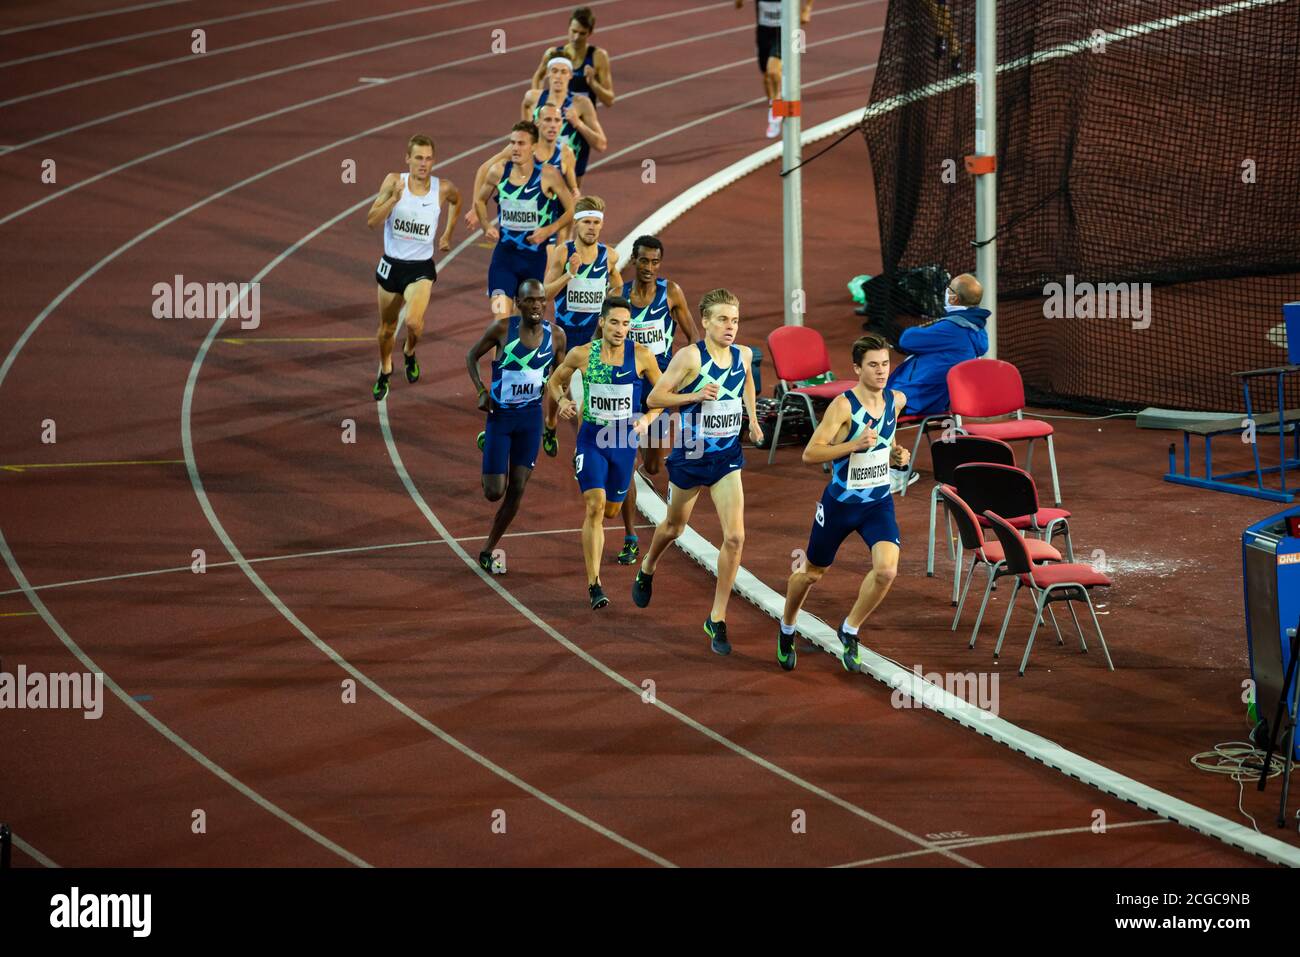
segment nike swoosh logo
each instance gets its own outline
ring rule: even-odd
[[[615,373],[615,378],[624,378],[630,374],[622,370]]]
[[[627,490],[626,488],[622,490],[619,490],[616,494],[621,496],[626,494]]]
[[[739,463],[733,463],[728,467],[731,468],[735,468],[739,467]]]

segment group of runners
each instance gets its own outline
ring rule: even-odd
[[[616,562],[639,566],[629,588],[636,607],[650,605],[659,562],[686,528],[701,492],[707,489],[722,525],[714,600],[703,626],[715,653],[728,655],[727,608],[745,545],[742,432],[757,446],[765,440],[757,415],[752,349],[738,344],[741,302],[724,287],[706,292],[698,302],[698,325],[680,285],[660,275],[665,246],[656,235],[636,238],[628,264],[600,240],[607,203],[580,190],[591,152],[608,147],[595,104],[610,107],[615,99],[608,55],[588,42],[596,21],[581,7],[570,18],[568,44],[546,51],[503,150],[478,167],[467,224],[495,244],[486,284],[493,319],[467,354],[467,370],[486,424],[479,436],[484,497],[499,504],[478,562],[485,573],[506,574],[498,544],[517,514],[540,450],[555,458],[561,446],[559,420],[574,423],[572,469],[585,507],[581,536],[590,606],[595,611],[611,604],[601,579],[605,521],[621,514],[626,534]],[[854,388],[833,399],[803,453],[804,463],[830,465],[831,478],[816,508],[805,560],[790,578],[777,643],[777,661],[787,671],[796,665],[794,622],[811,588],[830,567],[843,540],[856,530],[871,551],[872,567],[840,629],[844,667],[856,671],[860,660],[857,632],[888,591],[898,568],[899,536],[891,494],[891,467],[906,467],[908,451],[892,442],[904,395],[886,387],[890,356],[886,341],[869,335],[853,344]],[[434,248],[448,250],[463,198],[452,182],[431,175],[435,148],[428,136],[416,135],[407,142],[407,172],[388,174],[366,218],[369,228],[384,227],[384,253],[377,268],[380,368],[371,393],[378,402],[387,397],[397,328],[405,315],[404,372],[409,384],[421,379],[416,354],[435,273]],[[667,510],[643,555],[634,529],[637,460],[648,479],[667,469]],[[770,101],[779,89],[779,0],[757,0],[759,62]],[[484,383],[480,362],[492,352],[490,382]],[[779,134],[780,120],[769,110],[769,136]],[[449,210],[445,230],[438,234],[441,208]]]

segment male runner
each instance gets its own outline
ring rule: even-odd
[[[574,171],[576,159],[570,146],[558,139],[563,123],[559,105],[549,103],[540,109],[536,124],[539,130],[540,138],[534,147],[533,155],[535,160],[555,167],[560,171],[575,201],[580,196]],[[482,187],[490,168],[496,163],[510,158],[510,146],[508,142],[498,153],[481,164],[476,173],[473,196],[477,196]],[[466,224],[472,230],[479,229],[481,225],[472,203],[470,209],[466,214]],[[561,211],[557,201],[553,200],[554,218],[558,219]],[[567,239],[566,230],[557,235],[560,241]]]
[[[572,418],[578,410],[575,402],[566,394],[573,374],[581,369],[583,380],[582,424],[578,432],[575,470],[586,508],[581,534],[591,607],[597,610],[610,604],[599,581],[604,542],[603,521],[616,515],[631,483],[637,443],[661,412],[658,408],[639,416],[641,377],[647,378],[653,386],[659,379],[658,365],[648,349],[627,341],[631,322],[630,305],[620,297],[608,297],[603,302],[596,337],[586,344],[571,348],[549,381],[548,389],[561,417]]]
[[[656,236],[642,235],[635,240],[632,251],[635,279],[624,283],[621,294],[632,304],[632,340],[650,349],[656,356],[661,373],[666,369],[672,356],[675,334],[679,327],[689,345],[699,341],[700,333],[681,289],[676,283],[659,277],[664,245]],[[647,475],[657,475],[669,447],[670,417],[664,416],[658,421],[656,430],[641,447],[640,454]],[[634,523],[637,516],[635,481],[630,488],[622,510],[625,533],[624,545],[617,558],[619,564],[634,564],[640,556]]]
[[[375,273],[378,288],[380,369],[371,393],[377,402],[388,396],[394,341],[402,309],[406,305],[405,372],[408,383],[418,382],[421,373],[414,351],[424,327],[424,316],[435,279],[434,244],[442,204],[449,206],[445,230],[438,241],[439,251],[448,252],[461,202],[460,193],[450,180],[431,177],[434,154],[433,140],[419,133],[409,139],[406,154],[408,173],[388,173],[367,215],[367,227],[372,230],[384,223],[384,251]]]
[[[622,282],[617,265],[619,252],[598,241],[603,225],[605,202],[597,196],[585,196],[575,203],[573,218],[573,239],[550,247],[545,278],[545,294],[554,298],[554,321],[563,329],[570,349],[585,344],[593,338],[605,297],[617,291]],[[554,426],[555,407],[548,402],[547,417],[552,424],[543,435],[543,447],[549,456],[557,455],[558,447]]]
[[[512,316],[495,318],[467,355],[468,373],[477,391],[479,408],[488,413],[483,446],[482,483],[487,501],[501,501],[488,538],[478,558],[480,568],[504,575],[505,562],[492,559],[496,546],[515,516],[535,463],[543,425],[542,399],[546,372],[551,363],[563,361],[566,345],[563,331],[543,320],[546,298],[540,281],[528,278],[520,285],[515,301],[517,312]],[[485,388],[480,378],[479,360],[494,347],[497,353],[492,365],[491,388]]]
[[[552,57],[548,64],[547,83],[540,91],[531,89],[527,92],[521,105],[522,119],[535,120],[540,109],[549,102],[559,104],[565,119],[560,138],[572,147],[576,156],[576,175],[579,186],[586,170],[591,150],[605,151],[609,144],[596,113],[596,108],[588,96],[574,93],[570,88],[573,70],[571,61],[564,57]]]
[[[715,653],[727,656],[731,651],[725,622],[727,606],[740,563],[744,538],[742,470],[744,460],[740,437],[743,408],[749,415],[749,437],[757,446],[764,436],[757,420],[751,349],[734,345],[739,326],[739,300],[725,288],[707,292],[699,304],[705,339],[676,353],[648,399],[649,407],[681,409],[680,441],[675,441],[667,460],[670,481],[667,514],[655,529],[654,538],[631,588],[634,604],[646,608],[652,597],[652,577],[662,554],[686,527],[701,490],[707,487],[720,519],[723,541],[719,554],[714,602],[704,627]]]
[[[859,629],[884,598],[896,577],[901,541],[890,488],[890,466],[906,466],[910,451],[893,443],[897,417],[908,401],[903,393],[887,388],[890,358],[888,344],[879,336],[867,335],[852,344],[852,362],[859,381],[852,389],[834,398],[802,454],[806,464],[832,463],[831,478],[818,504],[804,563],[789,579],[785,606],[778,636],[777,660],[783,669],[792,670],[796,663],[794,622],[811,587],[822,578],[845,538],[856,530],[870,549],[872,568],[861,584],[857,599],[838,632],[843,645],[842,662],[846,670],[857,671],[860,664]]]
[[[781,133],[782,118],[773,113],[773,103],[781,94],[782,45],[781,40],[781,0],[755,0],[757,23],[756,42],[759,68],[763,76],[764,91],[769,103],[767,137],[774,138]],[[803,0],[800,12],[800,24],[805,26],[810,20],[813,0]],[[744,0],[735,0],[735,9],[743,9]]]
[[[569,40],[566,45],[547,50],[543,55],[541,62],[532,79],[531,87],[539,91],[546,81],[549,61],[556,56],[563,56],[573,64],[578,64],[571,82],[571,88],[574,93],[587,95],[596,103],[609,107],[613,105],[615,99],[609,58],[606,51],[588,43],[590,35],[594,32],[595,18],[589,7],[579,7],[571,16],[568,30]]]
[[[475,212],[480,222],[489,223],[486,207],[487,199],[495,193],[499,209],[498,223],[485,227],[485,237],[496,243],[488,275],[488,294],[492,299],[493,315],[507,315],[511,306],[510,291],[517,291],[524,279],[542,279],[545,274],[548,246],[557,232],[571,221],[573,200],[559,172],[551,165],[536,162],[532,151],[540,136],[536,124],[523,120],[512,127],[509,158],[492,164],[475,199]],[[563,210],[557,219],[554,214],[557,208]],[[553,206],[552,199],[559,201],[559,207]]]

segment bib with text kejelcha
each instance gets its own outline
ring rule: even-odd
[[[879,448],[850,454],[845,487],[852,491],[865,491],[890,486],[889,469],[890,445],[886,445]]]
[[[781,27],[781,8],[779,2],[766,3],[764,0],[758,0],[758,21],[760,26],[769,27]]]
[[[701,403],[700,420],[700,435],[705,438],[719,440],[730,439],[740,434],[742,418],[742,400],[734,398],[729,399],[706,400]]]
[[[543,369],[501,369],[501,380],[500,399],[502,405],[520,405],[541,400],[543,381]]]
[[[607,277],[592,278],[574,275],[569,279],[565,291],[565,300],[568,311],[588,314],[599,312],[606,294],[607,286]]]
[[[655,355],[662,355],[666,352],[667,344],[663,322],[659,320],[654,320],[639,325],[634,322],[631,327],[630,334],[633,341],[646,347]]]
[[[541,225],[540,221],[541,215],[538,209],[536,200],[532,199],[523,200],[515,198],[502,198],[499,203],[499,227],[516,231],[531,231],[536,229]]]
[[[584,384],[588,391],[590,412],[595,416],[604,420],[613,421],[631,419],[633,412],[633,384],[597,383]]]

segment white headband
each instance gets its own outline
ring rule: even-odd
[[[575,213],[573,217],[573,221],[589,218],[594,218],[603,221],[604,215],[602,211],[591,209],[593,210],[586,210]]]
[[[569,68],[572,73],[573,68],[573,64],[567,57],[559,56],[551,58],[548,62],[547,67],[548,71],[552,67],[558,64],[562,64]]]

